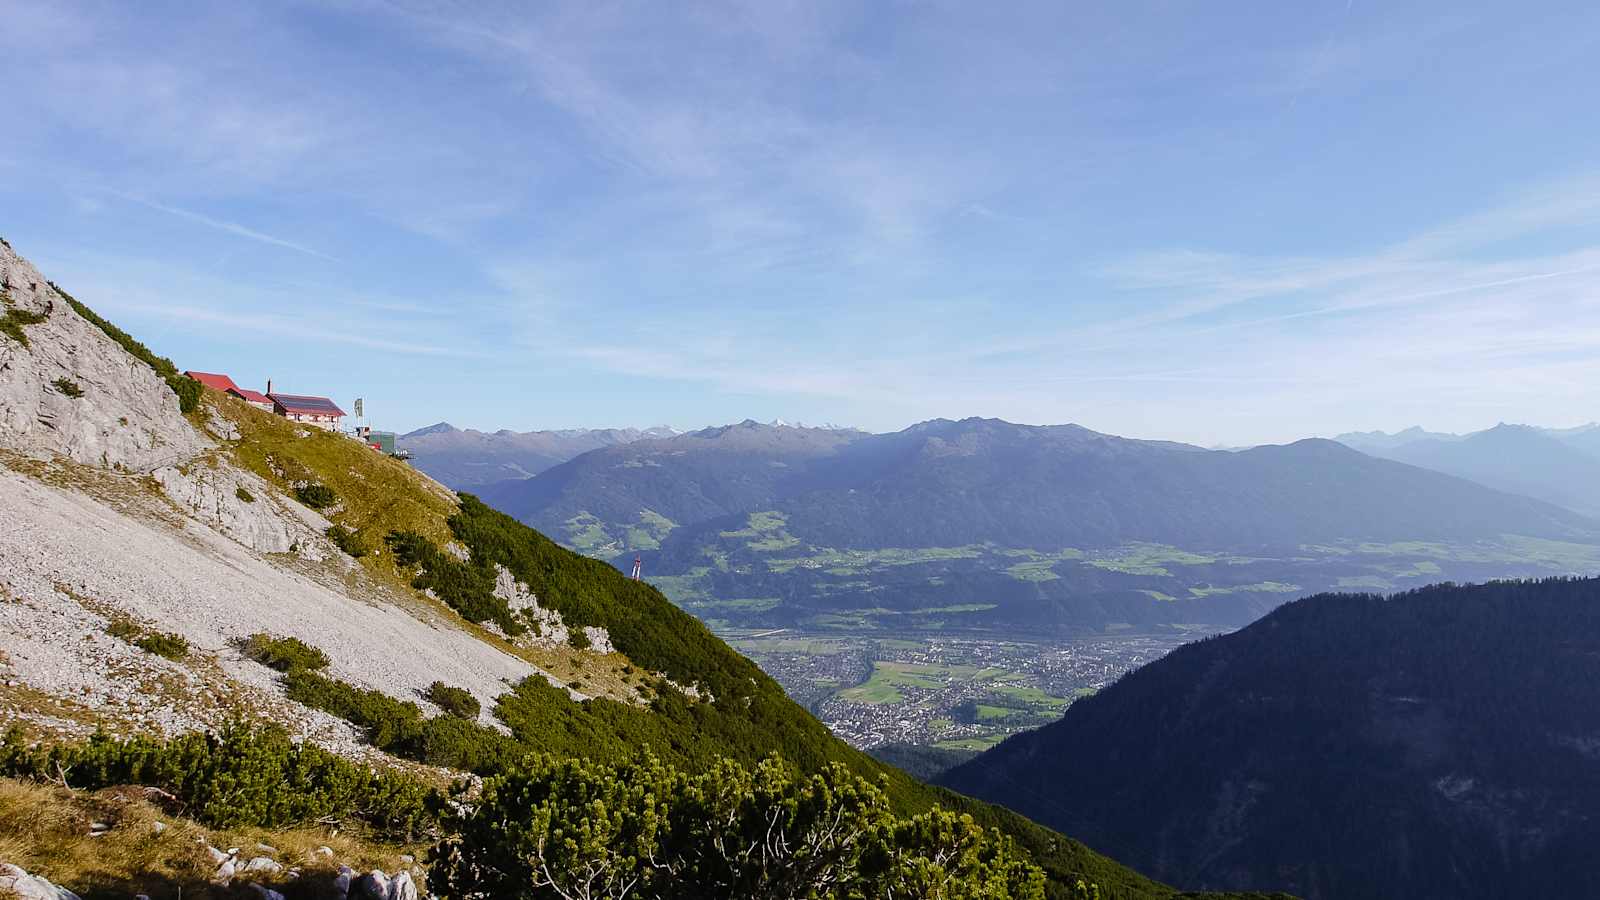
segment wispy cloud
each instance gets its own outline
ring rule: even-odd
[[[226,233],[330,261],[337,262],[337,258],[300,243],[277,237],[243,225],[218,219],[189,210],[171,206],[119,191],[112,191],[114,195],[128,201]]]

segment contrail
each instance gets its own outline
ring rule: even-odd
[[[274,236],[234,223],[216,219],[188,210],[169,206],[127,193],[113,190],[112,194],[128,201],[198,223],[217,230],[335,262],[340,261],[336,258],[301,244]]]

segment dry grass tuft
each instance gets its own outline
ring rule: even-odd
[[[400,854],[421,856],[422,850],[371,842],[354,833],[315,827],[276,831],[257,829],[210,831],[191,821],[168,814],[146,798],[145,789],[129,786],[90,793],[0,778],[0,862],[10,862],[76,892],[87,900],[148,894],[154,900],[215,900],[256,896],[241,878],[228,888],[209,883],[216,868],[205,847],[239,848],[242,860],[257,855],[270,855],[287,868],[298,867],[302,874],[297,880],[281,874],[259,879],[292,900],[332,898],[332,881],[342,863],[361,873],[376,867],[390,873],[406,868]],[[91,823],[107,823],[111,829],[101,836],[90,836]],[[328,846],[335,854],[330,858],[315,853],[319,846]],[[255,849],[258,841],[278,849],[275,854]],[[158,832],[157,821],[167,826]]]

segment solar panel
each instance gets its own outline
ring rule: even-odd
[[[270,396],[273,400],[286,408],[291,410],[329,415],[343,415],[343,411],[328,398],[311,396],[291,395],[274,393]]]

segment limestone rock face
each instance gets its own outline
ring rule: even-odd
[[[10,247],[0,243],[0,284],[6,284],[0,315],[16,312],[44,315],[43,321],[22,326],[28,345],[0,334],[0,446],[41,458],[63,457],[86,464],[144,474],[191,458],[207,446],[207,440],[180,415],[177,397],[156,372],[121,348],[94,325],[78,315],[31,264],[17,256]],[[72,396],[57,381],[73,383],[82,396]]]
[[[607,654],[614,652],[614,647],[610,640],[608,631],[604,627],[586,626],[582,629],[589,642],[589,649],[596,653]]]
[[[497,563],[494,595],[505,600],[511,611],[521,613],[531,626],[533,632],[525,638],[535,644],[553,646],[567,644],[569,631],[558,611],[540,606],[537,597],[527,585],[519,582],[509,570]]]
[[[197,462],[187,466],[165,466],[152,473],[164,493],[184,512],[216,528],[242,545],[261,552],[282,553],[298,547],[303,557],[320,558],[320,542],[314,537],[325,532],[330,524],[316,513],[285,502],[262,478],[229,465],[213,465]]]

